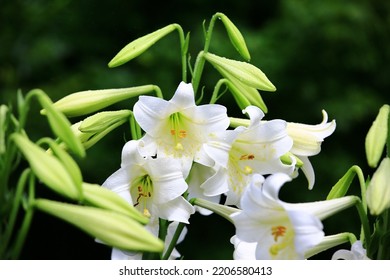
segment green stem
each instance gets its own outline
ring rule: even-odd
[[[386,259],[386,255],[389,254],[389,250],[388,247],[384,246],[383,245],[383,244],[387,244],[385,239],[380,244],[379,248],[378,249],[377,258],[378,260],[382,260]],[[383,232],[389,232],[389,228],[390,224],[389,221],[390,217],[389,212],[390,210],[388,209],[384,211],[382,215],[383,221],[383,229],[382,227]],[[387,238],[389,238],[388,236]]]
[[[173,237],[165,253],[162,258],[162,260],[168,260],[172,252],[175,247],[180,236],[185,226],[185,224],[183,223],[179,223],[177,227]]]
[[[205,62],[204,56],[203,54],[208,52],[212,35],[212,34],[216,19],[218,19],[220,13],[216,13],[212,18],[209,25],[208,29],[205,35],[205,43],[203,51],[201,51],[198,55],[195,63],[193,75],[192,79],[192,83],[194,91],[195,95],[196,94],[198,89]]]
[[[355,205],[356,205],[357,209],[360,219],[362,227],[362,231],[360,236],[360,240],[364,243],[365,241],[367,249],[369,246],[369,239],[371,235],[371,233],[368,219],[366,210],[361,200],[357,196],[357,201]]]
[[[215,104],[219,98],[218,94],[222,85],[226,83],[227,80],[225,79],[220,79],[215,86],[211,99],[209,104]]]
[[[20,229],[16,238],[15,244],[13,248],[13,250],[11,254],[11,259],[18,259],[21,251],[24,245],[25,240],[29,230],[32,220],[34,211],[35,189],[35,178],[36,177],[31,174],[30,176],[29,187],[28,204],[26,213]]]
[[[12,208],[9,217],[8,224],[5,231],[0,247],[0,256],[4,256],[6,250],[9,244],[15,225],[20,206],[20,202],[23,194],[24,188],[26,184],[27,179],[31,172],[31,170],[30,169],[26,169],[22,173],[18,182],[15,194],[13,201]]]
[[[178,30],[180,40],[181,50],[181,55],[182,73],[182,81],[185,82],[187,81],[187,58],[186,60],[188,45],[187,47],[188,42],[186,42],[186,41],[183,30],[180,25],[176,24],[175,25],[177,32]]]

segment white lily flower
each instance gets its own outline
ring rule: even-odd
[[[359,240],[353,243],[351,247],[351,250],[348,250],[342,249],[335,252],[332,257],[332,260],[336,260],[340,259],[347,260],[370,260],[370,258],[368,258],[366,253],[366,249],[363,248],[362,242]]]
[[[205,166],[194,162],[189,175],[187,178],[188,186],[188,199],[195,198],[200,198],[215,203],[220,203],[221,195],[227,191],[226,186],[221,173],[222,168],[216,168]],[[212,211],[206,209],[201,207],[195,206],[196,210],[203,215],[209,215],[213,213]]]
[[[331,135],[335,131],[336,125],[335,119],[328,123],[328,116],[325,110],[322,110],[323,118],[322,123],[315,125],[310,125],[298,123],[288,122],[287,125],[287,132],[289,136],[293,139],[293,145],[290,152],[291,152],[295,155],[303,162],[303,166],[301,168],[307,179],[309,184],[309,189],[313,188],[315,180],[314,170],[308,158],[310,156],[317,155],[321,150],[321,145],[325,138]]]
[[[284,202],[278,199],[278,194],[280,189],[283,184],[291,179],[288,175],[281,173],[277,173],[264,179],[261,175],[255,174],[250,185],[245,192],[241,199],[241,203],[242,211],[231,215],[231,217],[236,227],[236,238],[233,242],[236,246],[236,250],[244,250],[244,252],[236,251],[234,256],[250,256],[254,246],[256,245],[254,258],[258,259],[304,259],[304,255],[307,250],[320,243],[324,237],[323,226],[320,219],[325,218],[356,203],[356,197],[346,197],[325,201],[306,203],[293,204]],[[241,242],[252,243],[252,245],[243,243]]]
[[[226,131],[218,135],[214,141],[209,141],[205,146],[205,150],[225,171],[220,180],[224,180],[228,186],[227,199],[226,204],[231,205],[239,205],[242,194],[249,183],[253,174],[257,173],[263,175],[278,172],[282,172],[290,175],[294,172],[295,163],[290,166],[284,165],[279,158],[292,148],[292,139],[287,135],[286,126],[286,122],[282,120],[274,120],[266,122],[260,122],[264,114],[258,107],[252,106],[248,106],[243,112],[248,114],[250,118],[250,123],[248,127],[239,126],[234,131]]]
[[[112,249],[111,258],[113,260],[141,260],[143,256],[143,252],[135,252],[125,251],[115,248]],[[163,255],[164,255],[169,246],[171,242],[177,227],[179,223],[177,222],[173,222],[168,225],[167,234],[164,243],[164,248]],[[158,237],[159,231],[159,219],[155,217],[150,220],[149,224],[144,227],[154,235]],[[170,260],[174,260],[182,257],[178,250],[174,248],[169,258]],[[179,237],[177,244],[181,243],[184,239],[188,231],[185,226]]]
[[[177,221],[187,223],[190,215],[194,213],[194,209],[192,205],[181,196],[187,190],[188,186],[184,179],[179,161],[169,158],[153,158],[146,153],[142,148],[143,142],[133,140],[126,143],[122,151],[122,158],[121,167],[101,185],[119,194],[146,216],[152,218],[157,217],[171,221]]]
[[[226,108],[221,105],[211,104],[196,106],[192,84],[188,84],[181,82],[172,98],[168,101],[156,97],[148,96],[140,96],[139,100],[134,106],[134,116],[139,125],[146,133],[150,137],[144,139],[150,139],[155,142],[158,156],[170,157],[180,159],[182,163],[184,176],[187,177],[193,161],[200,162],[203,160],[202,145],[208,141],[209,136],[220,131],[226,130],[229,125],[229,120],[226,113]]]

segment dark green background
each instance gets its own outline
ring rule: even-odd
[[[178,37],[174,33],[160,41],[146,53],[127,64],[111,70],[106,64],[121,48],[134,39],[171,23],[179,23],[186,32],[191,31],[190,51],[193,61],[203,46],[202,21],[209,20],[214,13],[223,12],[237,25],[246,39],[252,58],[251,62],[264,71],[277,88],[277,93],[261,93],[269,109],[266,119],[282,118],[288,121],[315,124],[321,122],[321,109],[325,109],[331,118],[337,121],[337,131],[324,142],[322,154],[312,158],[317,180],[313,191],[308,192],[303,174],[281,191],[286,201],[307,201],[324,198],[334,183],[354,164],[360,165],[367,176],[373,172],[366,165],[364,150],[364,136],[382,104],[389,103],[390,74],[390,2],[377,0],[325,1],[318,0],[218,1],[161,1],[158,7],[146,1],[0,0],[0,103],[14,103],[16,91],[20,89],[25,93],[34,88],[42,88],[54,101],[74,91],[158,84],[167,98],[172,95],[181,79]],[[94,242],[91,238],[70,226],[37,212],[22,257],[26,259],[109,259],[110,249]],[[229,241],[235,229],[217,216],[205,217],[196,215],[190,219],[188,238],[178,247],[186,259],[230,259],[233,251]],[[80,161],[86,182],[101,183],[119,167],[121,147],[129,136],[128,127],[123,126],[88,151],[88,159]],[[351,230],[358,234],[356,211],[352,209],[324,222],[326,233],[332,233]],[[217,21],[210,51],[234,59],[241,59],[232,47],[221,23]],[[51,134],[44,119],[38,115],[39,108],[32,107],[27,132],[34,139]],[[206,87],[205,92],[209,94],[217,78],[215,70],[207,64],[202,82]],[[241,116],[230,98],[222,98],[221,103],[228,106],[230,115]],[[37,194],[61,200],[42,187]],[[133,100],[117,104],[114,108],[132,108]],[[355,181],[352,188],[357,190],[359,185]]]

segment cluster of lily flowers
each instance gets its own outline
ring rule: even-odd
[[[296,176],[300,167],[308,179],[310,189],[314,184],[314,173],[308,157],[315,155],[320,151],[322,140],[334,132],[336,125],[335,121],[328,122],[326,112],[323,112],[323,121],[317,125],[309,125],[287,122],[283,120],[263,120],[264,114],[257,106],[249,106],[243,111],[250,119],[234,120],[248,125],[238,125],[234,130],[227,129],[231,123],[224,106],[217,104],[196,105],[192,85],[181,82],[174,95],[169,101],[154,96],[140,96],[133,109],[135,119],[145,133],[141,139],[128,141],[123,148],[121,167],[101,185],[119,194],[151,220],[146,226],[148,230],[158,236],[160,218],[170,222],[165,240],[167,248],[171,241],[178,223],[189,223],[190,216],[197,210],[204,215],[226,211],[225,216],[235,224],[236,234],[231,240],[235,247],[234,259],[304,259],[307,251],[324,241],[324,232],[321,220],[354,204],[355,200],[352,196],[319,202],[293,204],[281,201],[278,197],[279,189]],[[113,248],[112,259],[135,258],[142,259],[142,253],[133,254]],[[175,258],[180,256],[176,250],[170,257]],[[220,206],[224,195],[224,204],[232,207]],[[192,199],[195,207],[188,201]]]
[[[336,130],[336,120],[328,121],[326,110],[322,111],[322,121],[317,125],[289,122],[280,119],[268,120],[264,119],[267,109],[258,91],[276,91],[275,87],[261,70],[249,63],[220,57],[208,51],[215,20],[222,20],[232,44],[247,62],[250,58],[244,39],[235,25],[223,13],[216,13],[205,31],[205,47],[198,55],[193,69],[191,82],[186,82],[189,39],[178,24],[172,24],[135,40],[122,49],[108,64],[112,68],[125,63],[141,54],[166,35],[176,30],[180,36],[182,65],[182,79],[170,100],[164,99],[159,86],[149,85],[127,88],[84,91],[71,94],[54,103],[40,90],[34,90],[28,94],[26,100],[19,98],[21,115],[18,121],[10,116],[8,107],[0,106],[0,122],[15,122],[16,133],[10,134],[10,140],[31,165],[20,177],[17,194],[6,233],[6,245],[0,247],[0,256],[7,252],[24,186],[30,177],[29,201],[23,204],[27,208],[24,229],[30,224],[33,211],[37,209],[69,222],[93,236],[97,241],[113,247],[111,259],[178,259],[182,256],[175,246],[185,239],[191,217],[196,211],[205,216],[215,213],[231,222],[235,228],[235,235],[230,238],[234,259],[305,259],[346,242],[351,242],[351,250],[337,250],[332,259],[368,259],[367,249],[372,255],[387,256],[385,248],[388,232],[387,214],[390,207],[390,157],[384,157],[370,180],[365,180],[360,168],[354,165],[332,188],[325,200],[312,202],[292,203],[281,200],[279,196],[280,189],[302,173],[307,179],[307,189],[312,190],[315,184],[315,174],[309,158],[320,153],[322,142]],[[130,123],[131,140],[123,145],[120,168],[99,185],[83,182],[81,171],[66,150],[83,157],[86,151],[113,130],[126,122]],[[383,154],[384,147],[390,143],[388,133],[390,106],[384,104],[366,137],[366,150],[369,166],[376,168]],[[45,138],[33,144],[23,130],[30,99],[35,96],[40,102],[58,141]],[[345,232],[325,236],[323,220],[355,205],[361,222],[361,233],[358,239],[353,233]],[[217,82],[208,104],[201,104],[204,93],[197,97],[203,66],[207,61],[224,77]],[[55,191],[80,205],[35,198],[35,178]],[[227,107],[215,103],[226,91],[230,91],[242,112],[242,117],[229,116]],[[118,102],[135,97],[139,98],[131,110],[99,111]],[[355,174],[360,179],[361,197],[346,194]],[[368,215],[368,208],[372,215],[379,217],[372,235]],[[12,164],[15,153],[7,154],[5,147],[1,153],[7,159],[5,167]],[[77,117],[95,113],[72,125],[66,117]],[[19,250],[28,231],[23,230],[15,243]],[[8,181],[8,173],[2,172],[2,181]],[[40,147],[43,142],[50,147],[46,151]],[[220,93],[223,84],[227,89]],[[148,96],[153,91],[157,96]]]

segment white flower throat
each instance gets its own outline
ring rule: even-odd
[[[174,148],[179,151],[184,149],[182,142],[187,136],[187,130],[185,129],[185,125],[183,122],[183,118],[184,116],[179,112],[175,112],[169,116],[170,134],[173,138],[174,142]]]
[[[150,217],[151,215],[150,210],[152,202],[153,188],[153,184],[151,179],[149,175],[146,175],[139,177],[133,181],[132,185],[130,190],[132,198],[134,202],[134,207],[138,208],[145,216]]]

